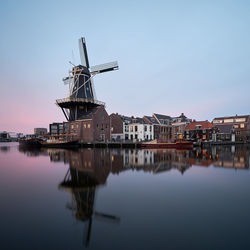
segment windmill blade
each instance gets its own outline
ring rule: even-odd
[[[107,214],[100,212],[96,212],[98,211],[94,212],[95,218],[99,218],[97,219],[102,220],[112,223],[119,224],[120,222],[120,218],[116,216],[108,214]]]
[[[86,67],[89,68],[89,63],[88,58],[86,45],[85,38],[82,37],[78,40],[79,44],[79,49],[80,55],[81,65]]]
[[[65,85],[70,84],[72,84],[74,80],[75,79],[71,76],[63,78],[63,81]]]
[[[116,61],[112,62],[99,65],[94,66],[90,68],[91,74],[95,74],[102,73],[110,71],[117,70],[119,69],[118,64],[118,62]]]

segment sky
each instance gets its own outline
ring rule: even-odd
[[[138,0],[114,1],[78,0],[32,1],[8,0],[0,3],[0,113],[0,130],[31,133],[34,127],[48,127],[49,123],[66,121],[62,112],[55,104],[55,100],[66,97],[69,89],[62,83],[62,78],[66,76],[71,68],[69,61],[79,65],[78,39],[83,36],[86,40],[90,66],[118,60],[119,70],[95,76],[94,81],[98,100],[106,102],[107,113],[119,113],[125,115],[143,116],[158,113],[174,116],[184,113],[187,117],[198,120],[211,120],[217,116],[250,114],[250,1],[238,0],[202,0],[142,1]]]

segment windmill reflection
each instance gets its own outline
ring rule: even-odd
[[[66,207],[72,211],[75,218],[78,220],[85,222],[87,226],[85,240],[85,246],[88,247],[90,239],[92,223],[93,219],[100,219],[110,222],[114,222],[119,224],[120,218],[116,216],[100,212],[94,210],[95,197],[98,186],[104,184],[107,178],[110,171],[110,161],[107,159],[105,151],[104,152],[100,151],[95,152],[91,150],[83,150],[79,152],[67,151],[67,156],[69,160],[69,168],[63,180],[59,185],[59,189],[64,189],[68,191],[72,194],[72,202],[67,204]],[[95,164],[95,156],[99,158],[98,164]]]

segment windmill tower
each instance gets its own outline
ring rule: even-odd
[[[61,108],[68,122],[77,120],[84,119],[85,114],[95,107],[101,105],[105,106],[105,103],[98,101],[96,97],[93,81],[93,77],[98,74],[114,70],[118,70],[118,65],[117,61],[90,67],[89,62],[86,45],[85,38],[79,38],[79,49],[80,53],[81,65],[75,66],[69,72],[69,76],[63,79],[64,84],[69,85],[69,96],[66,98],[56,100],[56,104]]]

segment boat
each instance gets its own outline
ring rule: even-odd
[[[153,141],[141,143],[141,148],[147,148],[151,149],[158,148],[165,148],[182,149],[192,149],[193,147],[193,142],[189,141],[184,141],[184,140],[173,142],[158,142],[157,140],[153,140]]]
[[[79,145],[78,140],[71,135],[63,134],[59,135],[49,135],[45,141],[41,142],[41,146],[46,147],[58,147],[56,148],[63,147],[68,147],[77,146]]]
[[[46,147],[67,147],[78,146],[79,144],[78,145],[78,140],[46,140],[48,141],[41,142],[41,146]]]
[[[26,139],[21,139],[19,140],[19,144],[23,146],[33,146],[40,147],[42,142],[43,142],[43,140],[39,138],[24,138]]]

